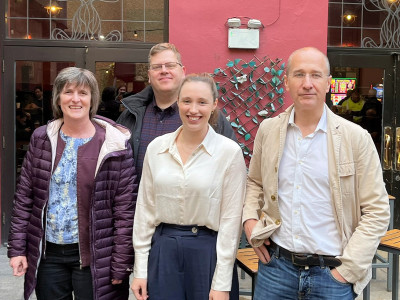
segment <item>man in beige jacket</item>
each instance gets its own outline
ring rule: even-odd
[[[371,263],[380,239],[386,232],[389,222],[389,211],[388,196],[384,185],[379,158],[370,134],[359,126],[332,113],[325,104],[325,96],[330,87],[329,62],[326,56],[316,48],[301,48],[292,53],[288,60],[285,84],[294,104],[278,116],[262,122],[256,136],[253,156],[250,164],[243,218],[246,235],[260,259],[258,275],[254,299],[354,299],[363,289],[371,278]]]

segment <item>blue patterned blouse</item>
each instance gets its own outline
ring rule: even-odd
[[[50,192],[47,213],[46,240],[53,243],[60,244],[69,244],[78,242],[78,223],[77,200],[77,156],[79,147],[92,139],[90,138],[74,138],[67,136],[60,130],[61,138],[65,141],[66,145],[61,158],[51,178],[50,185]]]

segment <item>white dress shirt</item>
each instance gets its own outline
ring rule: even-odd
[[[176,144],[176,139],[183,127],[178,128],[175,132],[158,137],[149,144],[145,157],[137,201],[133,234],[133,244],[135,251],[134,278],[147,278],[148,255],[151,247],[151,239],[157,226],[161,223],[205,226],[218,232],[216,249],[217,253],[217,263],[212,282],[212,290],[229,291],[231,287],[233,267],[241,231],[241,217],[246,185],[246,168],[242,152],[238,144],[231,140],[216,133],[210,125],[208,132],[203,141],[183,165]]]
[[[273,234],[271,238],[275,243],[291,251],[298,253],[312,253],[337,256],[342,254],[342,243],[336,226],[332,204],[328,173],[327,128],[326,112],[325,107],[323,114],[314,132],[303,138],[301,131],[294,122],[294,108],[290,116],[284,149],[279,168],[279,179],[278,183],[279,207],[282,219],[282,224]]]

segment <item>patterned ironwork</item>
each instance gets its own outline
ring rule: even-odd
[[[260,59],[255,56],[248,62],[241,59],[236,59],[227,63],[225,67],[214,69],[214,76],[219,92],[219,100],[218,104],[219,108],[227,117],[236,134],[247,164],[248,165],[252,155],[254,138],[260,122],[264,119],[275,116],[284,103],[283,73],[285,65],[281,59],[271,59],[267,57]]]
[[[116,30],[112,31],[106,35],[103,35],[101,28],[101,20],[99,15],[93,4],[96,0],[80,0],[81,4],[75,13],[72,19],[72,28],[70,34],[59,28],[55,28],[52,32],[51,38],[57,40],[99,40],[119,42],[122,40],[122,35],[120,31]],[[97,0],[103,2],[119,2],[119,0]]]
[[[361,47],[384,48],[400,48],[400,1],[396,0],[392,1],[384,0],[363,0],[363,7],[367,10],[371,12],[386,12],[387,16],[383,22],[381,27],[380,36],[380,44],[377,44],[371,37],[367,37],[363,38]],[[366,2],[371,4],[377,9],[369,9],[366,4]]]

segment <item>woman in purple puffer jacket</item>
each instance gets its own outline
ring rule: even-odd
[[[52,106],[55,119],[34,131],[22,168],[20,180],[16,189],[12,219],[8,245],[8,254],[15,277],[25,274],[24,298],[29,299],[35,288],[37,300],[72,299],[72,294],[79,300],[127,300],[129,295],[129,286],[128,281],[133,265],[132,230],[136,199],[136,178],[131,148],[129,143],[130,133],[126,128],[107,119],[95,116],[99,103],[99,93],[97,81],[92,73],[88,70],[72,67],[61,70],[54,82]]]

